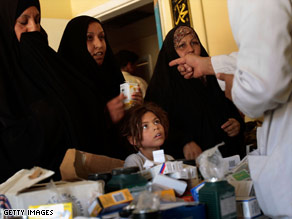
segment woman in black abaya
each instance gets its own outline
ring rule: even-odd
[[[120,84],[124,83],[125,80],[115,59],[115,57],[108,41],[106,33],[100,21],[92,17],[86,16],[80,16],[73,19],[67,24],[59,46],[58,53],[61,56],[91,82],[91,85],[94,86],[101,96],[105,99],[109,116],[107,123],[109,129],[107,138],[111,145],[121,148],[120,151],[116,151],[119,158],[125,158],[130,153],[126,147],[123,147],[124,142],[119,138],[118,129],[118,123],[123,117],[125,112],[123,103],[124,97],[120,93]],[[132,99],[134,99],[140,104],[143,100],[141,92],[137,92],[132,95]]]
[[[0,182],[5,180],[19,170],[25,168],[30,168],[38,166],[56,171],[55,178],[59,178],[59,166],[67,148],[75,148],[89,152],[107,155],[110,150],[105,144],[104,140],[105,130],[104,112],[106,101],[98,94],[93,86],[70,67],[48,46],[46,35],[40,25],[40,8],[38,0],[12,0],[0,2],[0,62],[1,66],[0,77],[0,168]],[[33,8],[34,13],[28,13],[27,10]],[[30,29],[31,25],[35,27]]]
[[[183,56],[187,53],[194,53],[201,56],[209,56],[200,42],[198,36],[192,28],[185,26],[179,26],[172,29],[167,35],[160,51],[153,75],[146,93],[145,100],[154,102],[161,106],[168,114],[170,122],[169,138],[164,149],[167,153],[177,158],[195,159],[201,152],[212,147],[221,142],[225,141],[225,146],[219,147],[224,157],[237,154],[244,156],[244,140],[243,136],[244,126],[244,122],[234,104],[226,98],[219,86],[215,76],[207,76],[203,78],[186,80],[181,76],[176,67],[169,67],[170,61]]]
[[[100,22],[96,19],[92,17],[86,16],[78,16],[80,17],[73,18],[67,25],[64,32],[59,46],[58,53],[60,55],[69,63],[76,68],[91,81],[93,85],[97,87],[98,91],[104,96],[106,101],[108,101],[116,97],[120,94],[120,84],[124,83],[124,79],[119,67],[116,63],[112,50],[109,44],[105,33]],[[95,22],[100,25],[102,34],[99,38],[105,42],[102,49],[96,48],[96,53],[101,52],[101,57],[99,63],[88,50],[87,43],[89,37],[94,38],[94,32],[90,36],[88,33],[88,25]]]

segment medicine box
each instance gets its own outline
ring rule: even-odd
[[[260,216],[262,214],[256,198],[257,197],[254,196],[250,197],[236,197],[237,212],[237,216],[240,218],[252,218]]]
[[[132,83],[126,82],[120,85],[120,92],[124,94],[124,96],[128,97],[124,100],[125,109],[129,109],[134,104],[135,100],[132,99],[132,95],[134,92],[138,92],[139,91],[139,87],[137,83]]]

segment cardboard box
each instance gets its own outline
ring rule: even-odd
[[[156,165],[152,167],[145,170],[141,171],[141,173],[146,179],[150,179],[155,177],[156,175],[161,174],[169,174],[178,172],[183,170],[184,166],[183,162],[181,161],[167,161],[167,162],[159,164]]]
[[[159,195],[160,199],[160,201],[167,202],[176,202],[176,200],[175,191],[172,189],[169,189],[165,190],[158,191],[154,192],[158,195]]]
[[[38,205],[58,203],[59,202],[63,203],[68,202],[72,202],[73,208],[73,216],[88,216],[87,208],[89,207],[89,202],[92,197],[97,194],[101,195],[103,186],[100,182],[90,181],[81,181],[77,182],[60,182],[56,184],[56,188],[48,189],[46,188],[46,184],[43,184],[43,186],[39,186],[36,188],[32,187],[31,189],[27,190],[16,195],[6,194],[6,195],[13,209],[28,209],[29,206]]]
[[[89,181],[67,182],[62,181],[58,182],[45,183],[41,184],[35,184],[52,175],[54,172],[37,167],[30,170],[21,170],[18,172],[4,183],[0,185],[0,194],[5,194],[9,201],[13,209],[23,209],[27,210],[30,206],[50,204],[71,202],[73,206],[73,216],[88,216],[88,212],[87,210],[91,201],[98,196],[103,194],[104,190],[103,189],[104,185],[103,181]],[[36,171],[40,171],[40,175],[34,176]],[[31,178],[32,175],[36,178]]]
[[[195,202],[199,202],[199,190],[205,185],[205,181],[202,182],[193,188],[191,189],[191,193],[193,198]]]
[[[123,207],[133,200],[133,198],[129,190],[127,189],[122,189],[124,190],[120,190],[102,195],[98,197],[98,198],[103,209],[102,212],[103,213],[114,211]]]
[[[62,180],[67,181],[74,181],[82,179],[88,179],[89,174],[105,172],[111,172],[112,169],[116,168],[123,167],[125,161],[117,159],[101,155],[97,155],[85,152],[80,151],[75,149],[68,149],[65,155],[61,164],[60,169]]]
[[[254,197],[236,197],[237,211],[237,216],[240,218],[252,218],[260,216],[262,213],[257,201],[256,197],[252,196]]]
[[[98,197],[98,199],[93,202],[88,209],[88,211],[91,217],[95,217],[99,215],[99,214],[103,214],[116,211],[122,208],[127,205],[132,201],[133,201],[133,197],[128,189],[123,189],[117,191],[105,194]]]
[[[51,218],[66,219],[71,219],[73,218],[73,214],[72,203],[70,202],[71,203],[52,204],[44,205],[30,206],[27,212],[27,217],[28,215],[29,219],[47,219]]]
[[[255,194],[253,186],[253,182],[249,180],[245,181],[242,181],[228,180],[228,184],[229,182],[233,187],[234,185],[236,197],[246,197],[255,196]]]

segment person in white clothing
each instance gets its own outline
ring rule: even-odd
[[[127,138],[130,144],[134,146],[138,153],[129,155],[125,160],[124,167],[129,167],[138,166],[141,171],[145,168],[143,166],[147,159],[153,163],[153,151],[158,150],[164,143],[167,137],[169,124],[168,119],[166,113],[160,107],[153,103],[149,102],[146,102],[142,105],[136,105],[129,109],[126,114],[123,123],[121,134]],[[174,160],[173,156],[165,155],[165,161]]]
[[[203,57],[197,56],[193,54],[188,54],[188,55],[185,60],[191,63],[192,67],[186,64],[178,65],[178,69],[181,73],[186,79],[187,79],[193,78],[191,77],[198,78],[204,75],[212,75],[220,73],[231,74],[230,78],[231,77],[232,77],[236,70],[237,54],[239,53],[235,52],[232,52],[234,53],[224,55],[220,55],[209,57]],[[228,86],[226,90],[226,85],[225,81],[218,79],[218,81],[220,88],[224,91],[226,91],[226,96],[231,99],[229,92],[228,94],[229,88]],[[175,60],[172,65],[176,64]]]
[[[228,55],[222,55],[212,56],[210,60],[215,74],[220,73],[230,74],[232,75],[235,73],[236,69],[237,52],[234,52]],[[225,81],[218,79],[218,80],[219,85],[224,92],[226,89]]]
[[[123,75],[126,81],[132,83],[137,83],[139,86],[141,90],[143,97],[145,97],[145,95],[147,88],[148,85],[146,81],[141,77],[139,77],[134,75],[136,70],[136,65],[139,58],[137,54],[131,51],[127,50],[121,50],[116,54],[116,58],[118,62]]]
[[[236,69],[234,79],[232,75],[220,74],[216,77],[225,80],[229,87],[230,96],[238,108],[244,113],[252,118],[257,117],[264,116],[264,121],[262,127],[257,131],[258,150],[248,156],[249,166],[256,194],[259,204],[265,215],[274,218],[292,218],[292,191],[291,187],[292,175],[292,161],[291,157],[292,151],[292,41],[292,5],[291,0],[228,0],[229,12],[229,16],[233,34],[239,48],[237,59]],[[186,57],[183,59],[173,61],[170,65],[179,64],[181,72],[186,78],[191,77],[196,77],[210,71],[206,70],[195,57]]]

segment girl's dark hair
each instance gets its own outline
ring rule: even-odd
[[[168,119],[167,114],[162,108],[155,104],[151,102],[145,102],[144,104],[140,105],[136,105],[132,107],[127,111],[122,123],[121,132],[122,136],[127,137],[132,137],[134,142],[136,142],[136,145],[134,145],[135,149],[138,150],[138,148],[142,146],[141,144],[143,136],[142,118],[146,112],[151,112],[156,115],[164,129],[165,134],[165,138],[167,138],[169,126],[169,122]]]

